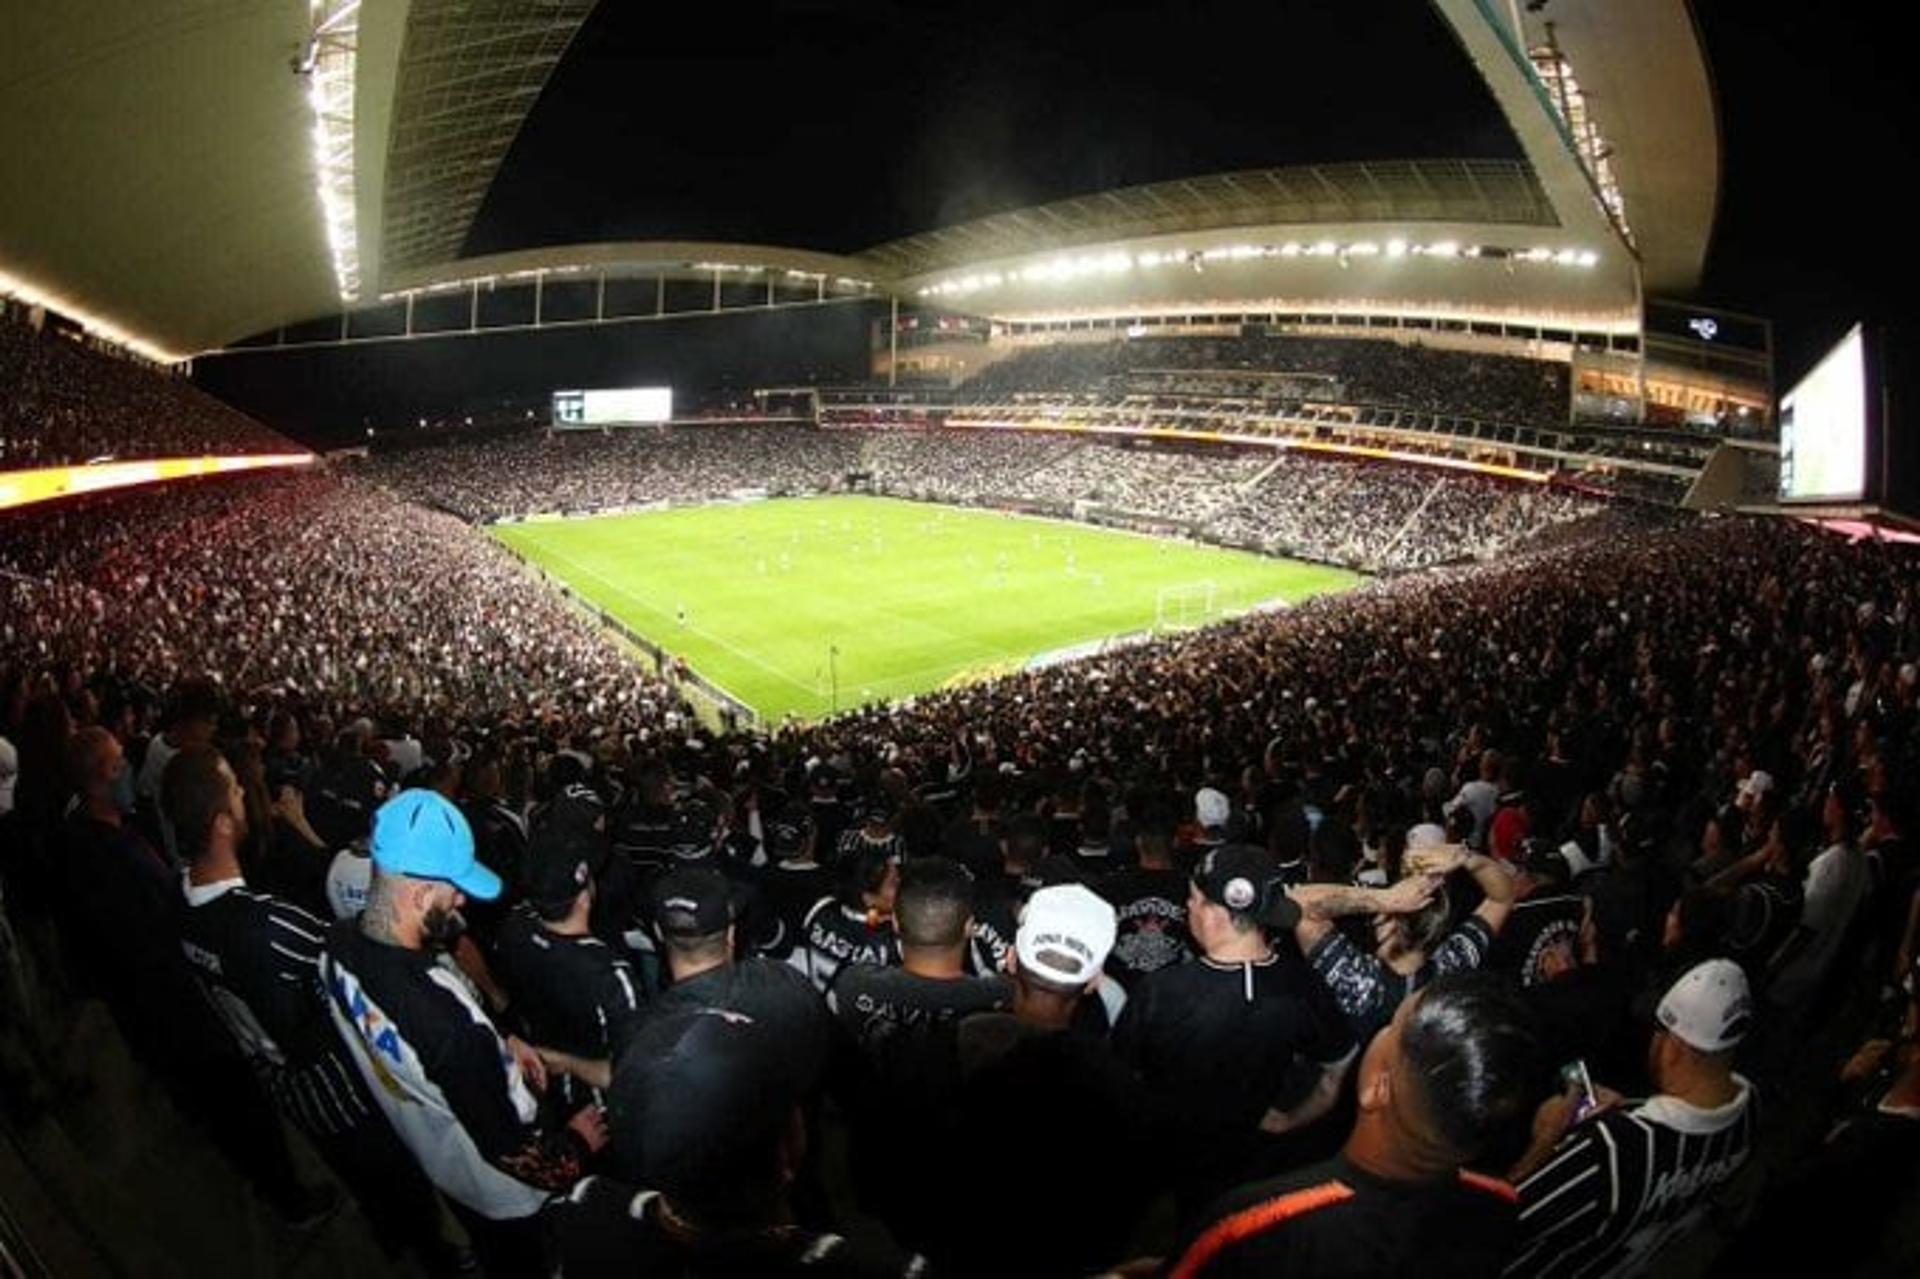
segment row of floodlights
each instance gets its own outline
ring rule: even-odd
[[[1084,255],[1058,257],[1013,270],[977,272],[919,288],[919,296],[952,296],[1019,282],[1054,282],[1125,273],[1132,270],[1185,265],[1199,272],[1212,263],[1262,259],[1329,258],[1345,265],[1352,259],[1425,257],[1443,259],[1473,258],[1592,269],[1598,262],[1598,253],[1588,250],[1462,245],[1454,241],[1418,243],[1397,239],[1342,243],[1326,239],[1308,243],[1290,241],[1279,244],[1221,246],[1199,251],[1182,249],[1152,250],[1135,253],[1120,250]]]
[[[383,292],[380,296],[382,303],[402,300],[409,296],[425,296],[479,287],[491,289],[503,283],[512,284],[530,281],[543,277],[592,275],[606,269],[600,266],[567,264],[437,281],[414,288]],[[764,276],[778,274],[795,283],[829,281],[841,289],[870,290],[875,287],[870,281],[793,269],[776,270],[769,267],[708,262],[687,263],[689,269],[708,272]]]
[[[788,268],[781,272],[787,279],[797,281],[818,281],[830,278],[839,287],[867,290],[873,287],[872,282],[841,276],[830,277],[821,272],[811,272]],[[718,273],[737,273],[745,275],[758,275],[771,274],[773,269],[759,265],[710,262],[692,263],[693,269]]]
[[[361,282],[356,219],[355,150],[355,78],[359,0],[310,0],[314,32],[294,70],[308,79],[307,96],[313,119],[311,137],[317,192],[338,291],[343,301],[357,298]]]

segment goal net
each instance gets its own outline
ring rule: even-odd
[[[1215,582],[1207,581],[1163,587],[1157,592],[1155,631],[1160,632],[1196,629],[1221,618],[1220,603]]]

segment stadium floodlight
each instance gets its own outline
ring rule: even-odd
[[[1426,246],[1424,252],[1430,256],[1449,258],[1458,256],[1460,251],[1457,243],[1450,241],[1443,241]]]
[[[1388,241],[1385,247],[1386,255],[1391,258],[1399,258],[1406,255],[1409,247],[1407,241],[1399,238],[1395,238]]]
[[[1313,245],[1308,251],[1311,255],[1320,256],[1332,256],[1338,252],[1338,245],[1330,240],[1322,240]]]
[[[1554,253],[1550,248],[1536,247],[1527,250],[1517,255],[1522,261],[1533,262],[1545,262],[1552,259]]]
[[[1592,250],[1586,250],[1579,253],[1577,263],[1580,267],[1591,268],[1598,264],[1598,254]]]
[[[1289,241],[1282,244],[1279,250],[1280,256],[1289,258],[1298,257],[1303,249],[1298,242]]]
[[[295,72],[308,78],[307,100],[313,114],[312,143],[318,197],[340,298],[349,302],[358,298],[361,280],[357,230],[354,136],[355,73],[360,0],[310,0],[311,37],[307,55],[298,61]]]
[[[1348,246],[1345,252],[1347,256],[1369,257],[1378,255],[1381,249],[1376,243],[1369,241],[1361,241]]]
[[[1469,258],[1476,258],[1480,256],[1482,251],[1480,246],[1468,246],[1462,251],[1462,255]]]
[[[1563,249],[1556,254],[1554,259],[1557,264],[1564,266],[1574,265],[1578,259],[1578,253],[1572,249]]]

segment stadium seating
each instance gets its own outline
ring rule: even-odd
[[[1150,450],[1052,435],[980,430],[924,431],[693,426],[602,434],[538,436],[377,453],[360,470],[403,496],[481,521],[541,512],[593,510],[718,498],[746,488],[800,494],[835,489],[850,472],[866,472],[879,492],[947,502],[1032,506],[1104,522],[1173,529],[1210,541],[1375,571],[1396,571],[1493,556],[1553,526],[1599,514],[1603,504],[1567,491],[1412,466],[1324,459],[1298,452]]]
[[[302,452],[299,446],[197,389],[185,378],[165,375],[128,358],[94,349],[60,334],[35,330],[15,307],[0,311],[0,471],[79,463],[102,458],[132,459],[187,456]]]
[[[988,403],[1041,393],[1108,400],[1129,395],[1173,400],[1200,397],[1287,403],[1315,401],[1438,412],[1522,424],[1549,424],[1566,421],[1569,390],[1568,367],[1562,363],[1448,350],[1393,341],[1282,336],[1154,337],[1028,347],[984,369],[957,389],[962,402]]]

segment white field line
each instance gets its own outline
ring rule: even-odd
[[[851,496],[857,504],[880,502],[898,507],[927,508],[964,515],[1021,520],[1077,530],[1132,538],[1164,545],[1170,543],[1208,552],[1237,554],[1259,559],[1273,558],[1180,538],[1168,538],[1131,530],[1091,525],[1070,519],[877,495],[822,494],[770,500],[774,502],[804,502],[837,501]],[[1065,648],[1110,641],[1140,634],[1139,628],[1088,637],[1034,652],[992,649],[960,662],[943,662],[874,680],[852,682],[857,689],[885,689],[910,684],[927,675],[953,676],[1016,659],[1023,661]],[[700,636],[817,702],[820,691],[702,628],[689,624],[684,629]],[[536,534],[530,539],[542,546],[542,553],[597,581],[617,595],[636,604],[649,614],[665,618],[666,614],[605,577],[568,556],[551,549]],[[635,511],[583,516],[551,522],[556,527],[590,520],[661,514],[665,511]],[[1273,606],[1291,607],[1292,601],[1282,594],[1247,605],[1236,616]],[[736,701],[751,705],[702,671],[703,677]],[[732,502],[712,502],[708,506],[740,505]],[[1232,620],[1224,611],[1214,622]],[[530,527],[522,523],[518,528],[524,532]],[[947,632],[957,643],[961,638]]]
[[[676,627],[697,635],[732,654],[743,661],[812,697],[817,695],[814,690],[783,672],[769,665],[749,652],[730,643],[717,635],[691,624],[680,627],[676,622]],[[598,572],[542,544],[542,554],[568,565],[571,571],[599,582],[613,593],[641,607],[647,614],[665,618],[664,612],[628,591]],[[751,703],[739,697],[702,672],[702,676],[735,700],[747,705]],[[661,638],[649,636],[665,650],[670,646]]]

